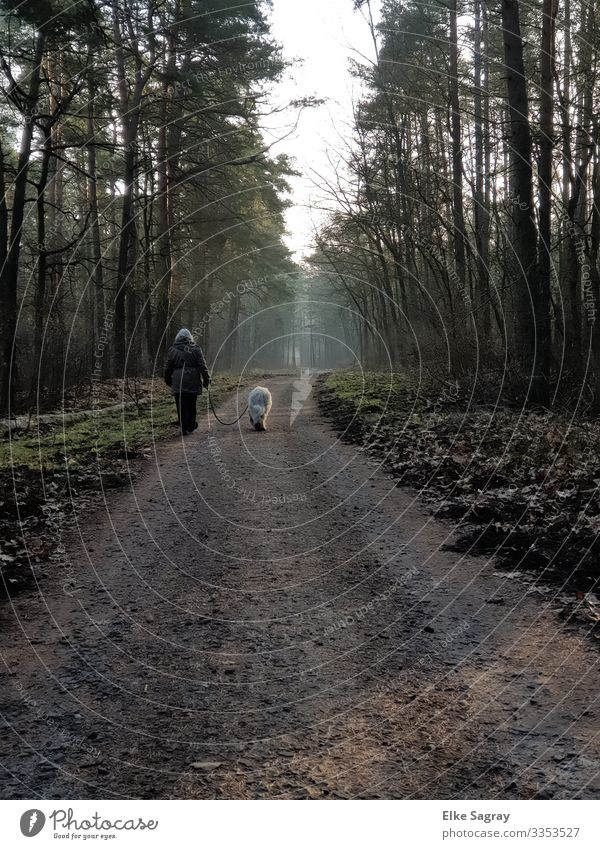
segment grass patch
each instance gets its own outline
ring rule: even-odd
[[[134,461],[151,457],[154,444],[169,438],[179,438],[175,404],[169,389],[160,380],[145,382],[145,389],[132,404],[130,394],[121,394],[122,405],[116,409],[98,407],[90,410],[65,411],[65,415],[51,415],[34,421],[31,429],[12,432],[0,441],[0,593],[13,593],[32,586],[33,575],[31,563],[37,556],[40,562],[51,557],[75,510],[80,511],[93,503],[97,494],[106,489],[128,485],[140,466]],[[210,392],[216,405],[238,388],[238,375],[217,374]],[[198,404],[199,419],[206,414],[206,396],[202,395]],[[105,400],[110,408],[114,406],[114,396]],[[105,397],[99,387],[98,397]]]
[[[388,411],[395,412],[413,404],[418,397],[418,387],[414,380],[404,373],[392,373],[341,371],[333,373],[326,378],[325,383],[326,389],[339,400],[350,402],[357,410],[370,415]]]
[[[92,409],[81,414],[83,418],[73,421],[54,420],[46,424],[43,418],[28,431],[14,432],[0,442],[0,472],[27,468],[50,472],[66,468],[86,467],[98,461],[108,461],[115,457],[131,457],[159,441],[177,433],[175,404],[169,389],[157,380],[150,393],[139,399],[137,405],[129,405],[117,410]],[[217,377],[211,392],[215,403],[219,403],[223,398],[237,387],[237,376],[225,374]],[[205,407],[205,396],[200,396],[198,414],[203,415]],[[124,397],[122,402],[127,403],[128,399]]]

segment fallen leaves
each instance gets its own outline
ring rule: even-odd
[[[560,583],[571,591],[592,591],[600,578],[600,430],[593,421],[577,421],[547,412],[489,408],[470,408],[465,401],[449,400],[434,404],[422,398],[427,392],[403,376],[392,375],[393,389],[375,417],[368,397],[382,397],[391,375],[337,373],[320,384],[319,398],[322,411],[330,417],[341,438],[357,443],[385,461],[401,486],[416,487],[439,515],[454,522],[457,536],[451,547],[494,554],[508,566],[533,571],[538,577]]]

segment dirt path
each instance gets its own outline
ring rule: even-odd
[[[493,563],[441,550],[449,534],[366,456],[339,442],[309,397],[291,425],[293,378],[272,378],[274,409],[267,434],[219,426],[158,447],[155,460],[126,493],[112,494],[95,514],[77,515],[65,562],[48,564],[38,592],[20,596],[0,608],[2,716],[0,794],[5,797],[239,797],[597,797],[600,792],[599,654],[587,636],[560,623],[551,595],[495,574]],[[222,416],[234,417],[233,400],[222,406]]]

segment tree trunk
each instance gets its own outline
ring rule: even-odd
[[[451,113],[452,164],[453,200],[452,205],[454,237],[454,254],[457,274],[462,287],[461,300],[464,304],[464,288],[466,279],[465,258],[465,229],[463,195],[463,157],[461,131],[461,121],[459,95],[458,66],[457,0],[450,0],[449,18],[450,42],[449,83],[449,94]]]
[[[482,23],[482,0],[475,0],[474,104],[475,138],[475,197],[474,212],[475,234],[477,253],[477,287],[479,319],[478,323],[483,345],[488,346],[490,341],[491,315],[489,273],[489,243],[490,239],[489,222],[489,150],[488,89],[488,58],[487,19]]]
[[[167,134],[169,89],[168,78],[166,74],[163,79],[157,146],[157,190],[158,264],[158,291],[155,334],[155,346],[157,353],[164,351],[167,344],[166,331],[169,321],[171,306],[172,272],[172,261],[170,199]]]
[[[37,248],[38,254],[37,263],[36,286],[34,296],[34,352],[30,391],[31,401],[35,398],[38,388],[39,378],[42,366],[42,344],[44,328],[44,321],[46,317],[46,293],[48,248],[46,244],[46,222],[45,193],[48,181],[52,151],[52,137],[50,128],[45,128],[44,133],[44,141],[39,180],[37,186],[36,210],[37,214]]]
[[[117,0],[112,0],[113,34],[122,131],[122,141],[124,161],[122,207],[117,264],[114,327],[115,367],[117,375],[124,375],[126,370],[127,332],[131,333],[136,321],[136,294],[132,283],[135,264],[136,230],[134,212],[136,153],[142,98],[145,87],[153,71],[154,55],[144,68],[139,54],[135,55],[136,68],[133,85],[127,77],[120,18],[121,8]],[[131,15],[131,10],[127,7],[125,11],[128,36],[129,41],[135,25]],[[149,25],[152,23],[152,4],[148,8]]]
[[[87,133],[88,137],[87,154],[87,168],[88,172],[87,185],[88,202],[90,214],[90,225],[89,240],[92,269],[90,285],[95,288],[95,322],[94,335],[96,342],[100,339],[105,326],[105,303],[104,282],[97,186],[97,169],[95,116],[96,100],[97,93],[93,68],[93,51],[90,45],[88,56],[89,70],[87,81],[89,95],[87,117]],[[110,372],[110,358],[107,346],[103,346],[102,351],[98,350],[92,365],[93,370],[98,369],[98,377],[107,378]]]
[[[66,369],[65,356],[65,343],[66,339],[64,315],[65,287],[62,286],[63,280],[62,255],[58,253],[53,255],[49,264],[52,303],[50,315],[52,322],[50,357],[54,367],[50,390],[53,397],[60,397]],[[65,239],[63,226],[64,204],[64,163],[53,153],[50,159],[48,224],[54,250],[64,249]],[[51,147],[54,152],[61,149],[63,136],[62,127],[58,118],[64,99],[64,85],[61,53],[50,53],[48,64],[50,84],[50,114],[56,117],[51,126]]]
[[[502,20],[504,35],[504,48],[510,127],[509,149],[510,155],[510,181],[511,215],[514,226],[514,278],[517,288],[516,308],[517,340],[517,356],[524,369],[530,369],[537,389],[540,382],[538,364],[536,360],[535,331],[533,319],[538,288],[536,279],[537,237],[533,196],[532,145],[527,88],[523,58],[523,44],[521,34],[518,0],[502,0]]]
[[[540,131],[538,173],[539,228],[536,312],[536,378],[538,386],[534,387],[537,401],[547,405],[549,400],[551,343],[551,322],[550,318],[551,296],[551,220],[552,188],[553,128],[554,31],[556,11],[556,0],[543,0],[542,16],[542,34],[540,64]]]
[[[3,316],[3,346],[0,379],[0,408],[7,411],[12,408],[17,377],[16,360],[16,333],[18,277],[21,243],[32,143],[35,126],[35,111],[39,95],[42,61],[46,38],[45,30],[40,29],[36,35],[33,65],[29,75],[29,87],[18,161],[13,190],[13,197],[10,236],[6,258],[0,270],[0,294]]]

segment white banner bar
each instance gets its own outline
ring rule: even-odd
[[[488,846],[516,849],[520,847],[571,847],[575,849],[596,849],[600,845],[599,830],[600,803],[593,801],[360,801],[97,801],[0,801],[0,845],[4,848],[74,844],[177,848],[205,846],[232,849],[317,849],[321,847],[342,847],[346,849],[396,849],[415,846],[432,847]]]

